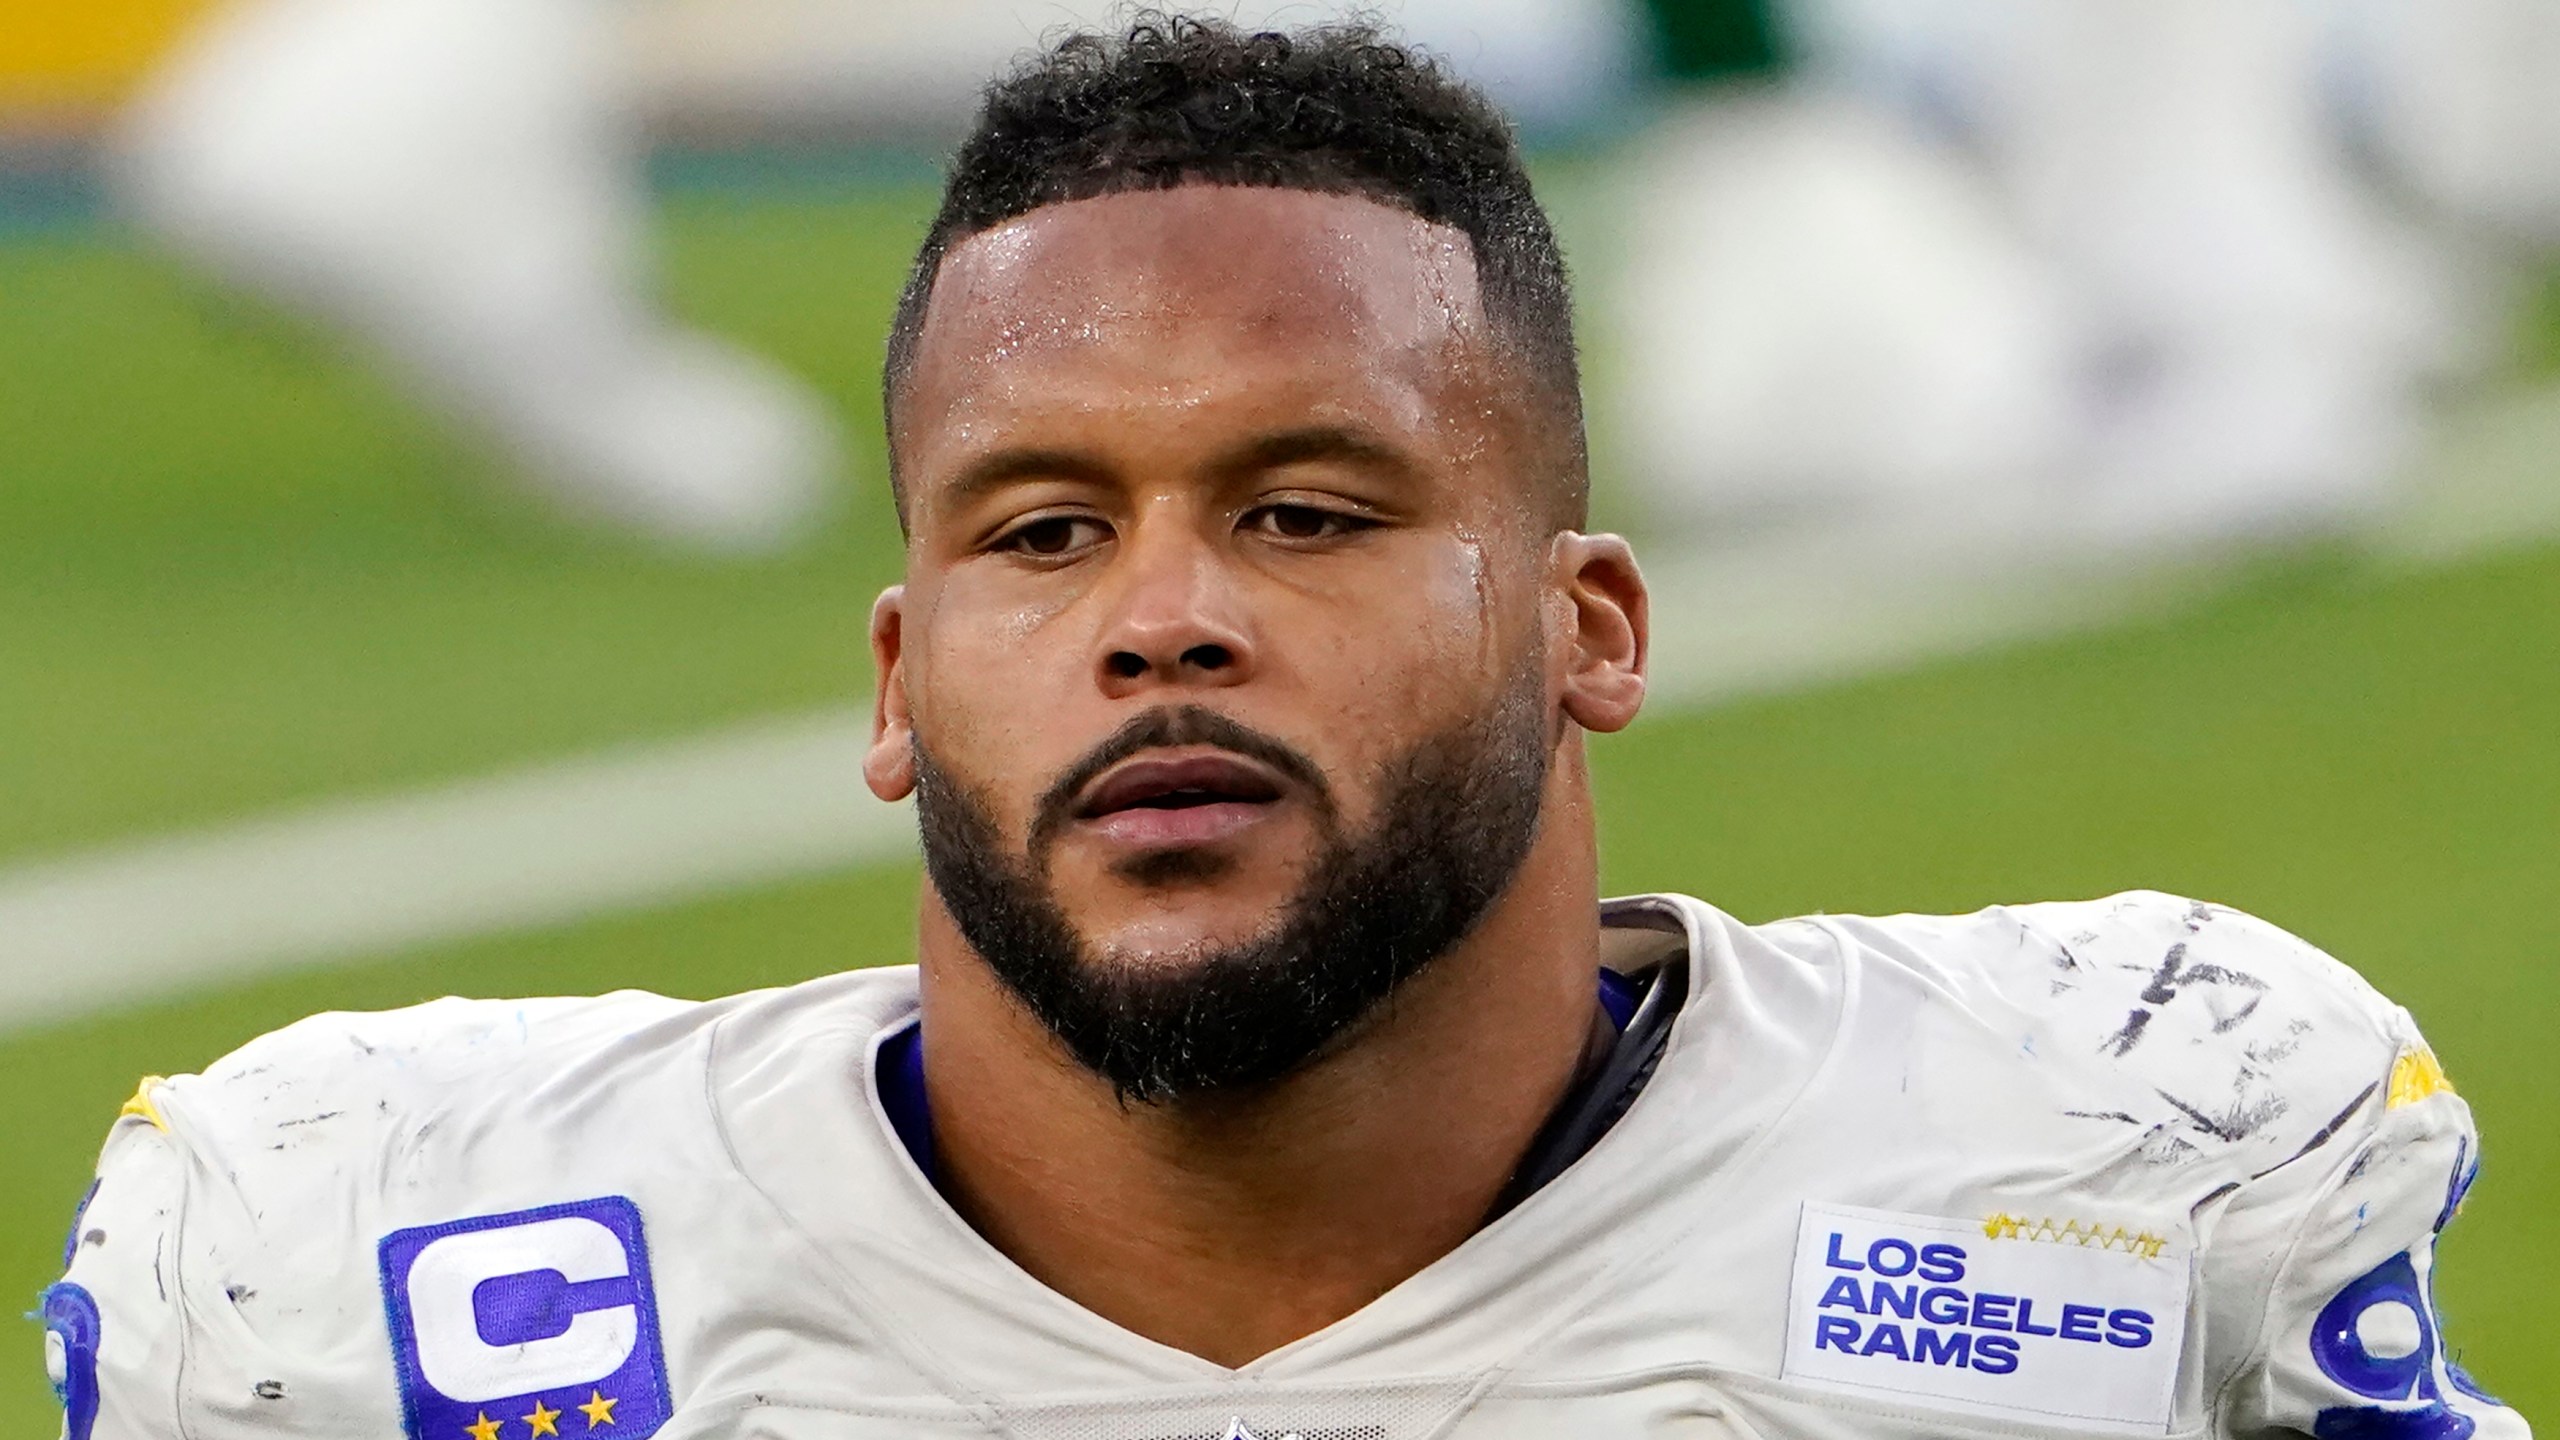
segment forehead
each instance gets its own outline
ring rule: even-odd
[[[1272,188],[1192,185],[1169,190],[1130,192],[1045,207],[967,239],[944,258],[898,417],[901,441],[922,447],[1042,416],[1253,397],[1268,407],[1434,409],[1450,403],[1453,390],[1481,380],[1490,345],[1471,245],[1461,232],[1362,197]]]

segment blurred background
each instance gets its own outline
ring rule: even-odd
[[[2516,0],[1390,0],[1376,12],[1490,88],[1518,118],[1581,285],[1601,520],[1636,536],[1658,591],[1657,703],[1633,734],[1598,745],[1611,887],[1695,891],[1742,915],[1931,909],[2159,887],[2254,909],[2343,956],[2419,1016],[2487,1131],[2486,1175],[2445,1253],[2448,1337],[2490,1389],[2560,1425],[2547,1297],[2560,1282],[2560,1064],[2547,1037],[2560,997],[2560,7]],[[888,312],[977,88],[1014,55],[1108,6],[1004,0],[0,0],[0,1154],[0,1290],[37,1294],[113,1110],[142,1073],[179,1073],[311,1010],[631,985],[701,996],[907,957],[914,876],[906,818],[860,791],[867,603],[898,569],[874,400]],[[0,1429],[54,1431],[31,1325],[19,1368],[0,1367]],[[1315,22],[1330,5],[1245,4],[1248,21]]]

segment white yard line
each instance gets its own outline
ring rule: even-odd
[[[903,856],[912,844],[907,810],[876,803],[858,783],[865,717],[850,710],[766,720],[679,743],[611,750],[417,792],[348,800],[0,871],[0,1027],[27,1025],[255,973],[563,922],[753,887]]]
[[[773,718],[671,743],[617,748],[444,786],[327,804],[0,870],[0,1029],[16,1028],[264,972],[570,922],[906,858],[914,846],[909,812],[872,801],[858,779],[866,717],[852,708]],[[2057,559],[2037,566],[1985,553],[1978,564],[1888,564],[1872,544],[1834,543],[1682,557],[1649,567],[1657,619],[1654,704],[1665,709],[1774,692],[2154,612],[2214,581],[2213,563],[2108,571]],[[2559,527],[2560,402],[2514,407],[2453,437],[2422,478],[2426,502],[2381,537],[2385,557],[2431,565]]]

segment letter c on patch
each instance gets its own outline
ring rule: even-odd
[[[440,1236],[419,1250],[406,1275],[409,1309],[415,1328],[417,1365],[427,1383],[452,1400],[475,1403],[587,1383],[615,1373],[631,1355],[639,1340],[639,1314],[630,1302],[580,1309],[563,1302],[567,1326],[546,1337],[499,1344],[484,1334],[479,1311],[482,1288],[492,1281],[551,1272],[570,1284],[623,1279],[632,1273],[621,1239],[604,1225],[584,1216],[565,1216],[508,1228],[478,1230]]]
[[[379,1252],[386,1318],[409,1440],[463,1440],[505,1409],[516,1416],[582,1405],[599,1396],[613,1403],[611,1437],[646,1440],[674,1417],[642,1216],[627,1196],[603,1197],[403,1229],[382,1237]]]

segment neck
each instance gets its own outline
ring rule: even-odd
[[[1547,814],[1517,880],[1466,940],[1412,980],[1332,1052],[1290,1078],[1252,1093],[1129,1106],[1067,1054],[970,951],[928,887],[920,926],[926,1066],[942,1190],[980,1234],[1042,1283],[1125,1329],[1223,1365],[1237,1366],[1346,1317],[1456,1247],[1478,1228],[1547,1117],[1571,1086],[1592,1039],[1598,945],[1596,865],[1579,766],[1551,778]]]

